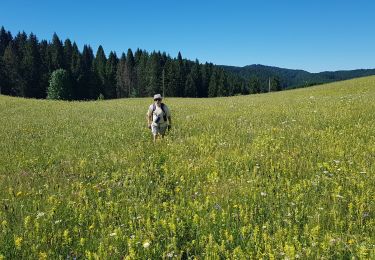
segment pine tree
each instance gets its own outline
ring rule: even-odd
[[[72,44],[70,40],[71,39],[66,39],[64,43],[63,49],[64,57],[64,62],[65,68],[69,73],[71,69],[72,56],[73,50]]]
[[[82,64],[81,62],[82,68],[82,77],[80,78],[79,85],[79,92],[83,94],[82,95],[81,99],[95,99],[99,96],[99,92],[98,85],[99,85],[98,80],[93,70],[93,63],[94,57],[92,49],[89,45],[84,45],[82,53]]]
[[[184,96],[184,91],[186,79],[184,62],[182,58],[182,56],[180,52],[178,52],[177,61],[177,69],[176,73],[178,78],[178,81],[176,87],[176,95],[180,97]]]
[[[19,73],[20,60],[19,62],[18,58],[16,48],[14,43],[10,41],[7,47],[4,52],[3,59],[3,63],[5,74],[7,75],[9,82],[8,89],[4,90],[10,94],[8,95],[21,96],[25,96],[25,82]]]
[[[158,54],[154,51],[150,56],[147,66],[148,76],[148,84],[146,88],[146,92],[147,96],[152,96],[156,93],[161,93],[162,91],[162,79],[161,81],[162,72],[160,64],[160,60]]]
[[[227,86],[228,88],[227,77],[225,71],[223,69],[219,69],[219,76],[217,84],[217,96],[227,96]]]
[[[281,89],[281,83],[279,77],[275,76],[271,78],[271,91],[280,91]]]
[[[72,99],[83,99],[84,95],[82,91],[82,88],[80,88],[81,79],[83,76],[82,66],[81,55],[77,46],[75,42],[74,42],[72,46],[72,52],[71,56],[70,67],[72,82]]]
[[[196,97],[197,93],[197,87],[193,78],[192,74],[190,73],[187,77],[187,79],[185,85],[185,89],[184,96],[187,97]]]
[[[256,93],[260,93],[261,91],[261,83],[258,77],[257,76],[253,76],[249,81],[249,92],[252,94]]]
[[[137,92],[140,97],[148,96],[147,95],[147,91],[146,91],[148,84],[148,70],[147,72],[148,66],[149,54],[145,51],[139,51],[137,54],[137,51],[135,56],[136,68],[136,72]]]
[[[103,47],[100,45],[98,48],[95,59],[94,60],[94,71],[95,75],[98,80],[98,84],[97,88],[98,94],[103,94],[106,81],[106,65],[107,61],[106,56],[104,52]]]
[[[218,78],[218,74],[217,69],[213,69],[213,71],[210,79],[208,91],[208,97],[216,97],[217,95]]]
[[[0,57],[2,57],[6,48],[12,40],[13,39],[11,34],[8,30],[7,32],[3,26],[2,26],[0,30]]]
[[[40,98],[44,98],[44,91],[42,88],[40,80],[41,76],[40,68],[41,66],[41,60],[38,45],[38,41],[35,35],[31,33],[28,38],[27,42],[23,51],[23,57],[21,62],[23,69],[23,78],[26,82],[26,86],[25,93],[26,97]]]
[[[136,75],[135,70],[135,62],[133,54],[131,49],[129,48],[127,52],[126,61],[125,73],[126,85],[128,90],[127,93],[128,93],[127,96],[136,96],[137,94],[135,88],[135,79]]]
[[[116,94],[117,98],[121,98],[126,97],[127,90],[126,83],[126,77],[125,73],[126,67],[126,56],[123,52],[117,66],[116,81]]]
[[[116,98],[116,76],[118,59],[115,52],[110,52],[106,65],[106,82],[105,86],[104,93],[105,98],[110,98],[108,99]]]
[[[49,50],[51,57],[50,71],[54,71],[60,68],[65,68],[64,60],[64,52],[63,45],[56,33],[54,33],[52,39],[52,44],[49,45]]]
[[[42,40],[39,44],[39,51],[40,59],[41,61],[39,70],[40,76],[40,89],[41,89],[43,93],[42,98],[46,98],[48,86],[49,86],[49,82],[50,76],[52,72],[50,71],[49,70],[49,64],[51,64],[51,57],[49,51],[48,43],[46,40]]]

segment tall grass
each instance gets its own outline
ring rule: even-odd
[[[231,259],[262,258],[375,258],[375,175],[375,76],[308,88],[267,94],[209,99],[191,99],[169,98],[165,100],[171,109],[173,117],[173,129],[163,141],[154,145],[146,125],[145,114],[152,99],[131,99],[91,102],[62,102],[42,100],[31,100],[0,96],[0,259],[29,258],[85,258],[89,259],[184,258]]]

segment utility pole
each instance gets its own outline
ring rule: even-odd
[[[269,84],[269,93],[271,91],[271,87],[270,76],[269,78],[268,84],[269,82],[268,86]]]

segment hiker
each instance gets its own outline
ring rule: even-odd
[[[162,97],[160,94],[156,94],[155,96],[154,94],[154,103],[150,105],[149,110],[148,108],[147,116],[148,128],[152,130],[153,138],[154,142],[155,142],[158,136],[164,137],[167,127],[170,131],[172,122],[171,121],[171,116],[168,106],[163,103],[162,102]]]

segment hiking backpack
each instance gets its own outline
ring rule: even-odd
[[[161,107],[163,114],[163,118],[165,122],[167,121],[167,117],[166,113],[164,109],[165,104],[163,103],[161,103]],[[156,105],[154,102],[152,112],[153,112],[153,114],[156,109]]]

